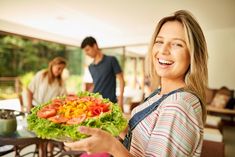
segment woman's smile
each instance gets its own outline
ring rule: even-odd
[[[158,59],[159,66],[162,68],[167,68],[172,67],[170,66],[174,64],[174,62],[170,60]]]

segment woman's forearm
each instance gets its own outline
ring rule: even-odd
[[[33,94],[28,88],[27,90],[27,112],[29,113],[32,107]]]
[[[124,147],[122,143],[117,140],[114,141],[116,142],[112,145],[109,153],[113,155],[115,157],[135,157],[131,155],[128,150]]]

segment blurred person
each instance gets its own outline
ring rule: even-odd
[[[45,103],[58,96],[61,96],[67,94],[64,81],[62,78],[62,73],[67,64],[65,59],[61,57],[57,57],[50,61],[50,62],[47,69],[46,70],[42,70],[36,73],[36,74],[30,83],[28,87],[28,101],[27,112],[31,112],[30,111],[32,107],[40,104]]]
[[[67,91],[66,93],[65,83],[62,77],[62,75],[63,71],[67,64],[65,59],[61,57],[55,57],[54,59],[50,61],[47,69],[46,70],[42,70],[36,73],[36,74],[30,83],[27,90],[28,94],[27,95],[28,101],[27,112],[29,113],[33,106],[34,106],[45,103],[58,96],[61,96],[66,95]],[[47,146],[48,152],[51,153],[53,152],[53,148],[54,146],[53,144],[49,142]],[[39,147],[45,147],[44,144],[40,144]],[[39,156],[42,157],[41,154],[44,154],[41,152],[39,152]],[[40,151],[43,149],[39,149]]]
[[[150,77],[151,85],[155,84],[155,91],[146,99],[144,103],[136,107],[132,112],[132,117],[129,121],[128,126],[128,132],[124,140],[123,144],[107,132],[97,128],[91,128],[83,126],[78,128],[79,132],[89,135],[88,138],[78,141],[64,144],[74,150],[81,150],[86,151],[90,154],[100,152],[107,152],[116,157],[142,157],[151,156],[162,157],[175,156],[200,157],[203,139],[203,130],[206,117],[205,98],[205,90],[207,83],[207,63],[208,53],[205,38],[200,26],[190,12],[183,10],[178,10],[173,15],[162,18],[157,25],[150,44],[147,59],[148,66],[147,71]]]
[[[89,90],[90,92],[99,93],[104,97],[102,98],[107,98],[114,103],[118,103],[122,110],[123,112],[123,102],[124,82],[123,73],[121,68],[116,58],[113,56],[104,55],[99,48],[97,42],[94,38],[89,36],[84,39],[81,44],[81,47],[86,54],[87,55],[93,59],[93,62],[88,67],[93,80],[93,85]],[[117,101],[116,90],[116,77],[119,81],[119,88],[120,90],[118,99]]]
[[[62,80],[66,81],[67,80],[69,79],[70,75],[70,74],[69,70],[65,67],[63,70],[63,71],[61,75]]]

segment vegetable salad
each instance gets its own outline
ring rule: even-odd
[[[27,119],[28,125],[28,129],[34,132],[37,136],[41,138],[52,139],[63,141],[73,141],[88,137],[85,135],[80,133],[77,128],[80,126],[86,126],[96,128],[100,128],[110,133],[114,136],[118,136],[127,126],[127,120],[123,116],[118,104],[114,104],[107,99],[103,99],[102,96],[97,93],[80,92],[76,95],[70,95],[56,98],[47,103],[34,107],[29,115]]]

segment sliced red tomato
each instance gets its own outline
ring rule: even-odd
[[[63,104],[63,100],[61,99],[56,99],[52,100],[52,103],[57,103],[55,104],[59,103],[57,104]]]
[[[93,116],[97,116],[101,114],[103,112],[108,112],[109,110],[109,104],[97,104],[93,105],[89,107],[89,112],[90,110]]]
[[[84,102],[91,101],[91,98],[89,97],[83,97],[79,99]]]
[[[97,104],[101,104],[102,102],[102,100],[100,99],[95,99],[95,97],[93,101]]]
[[[55,115],[57,116],[50,117],[47,119],[55,123],[63,123],[67,122],[68,119],[60,115]]]
[[[41,118],[46,118],[50,117],[55,116],[57,112],[56,111],[55,109],[52,109],[45,107],[43,108],[37,112],[37,116]]]
[[[66,100],[69,101],[74,101],[78,99],[78,96],[73,94],[70,94],[66,96]]]
[[[101,104],[100,107],[102,108],[102,112],[108,112],[109,110],[109,104]]]
[[[63,105],[59,103],[55,103],[55,102],[47,106],[46,107],[50,109],[55,109],[57,110]]]
[[[73,118],[67,121],[67,124],[71,125],[83,123],[81,122],[85,121],[86,117],[86,115],[84,114],[78,117],[74,118]]]
[[[98,106],[94,106],[90,108],[91,111],[93,116],[101,115],[99,114],[102,112],[102,108]]]

